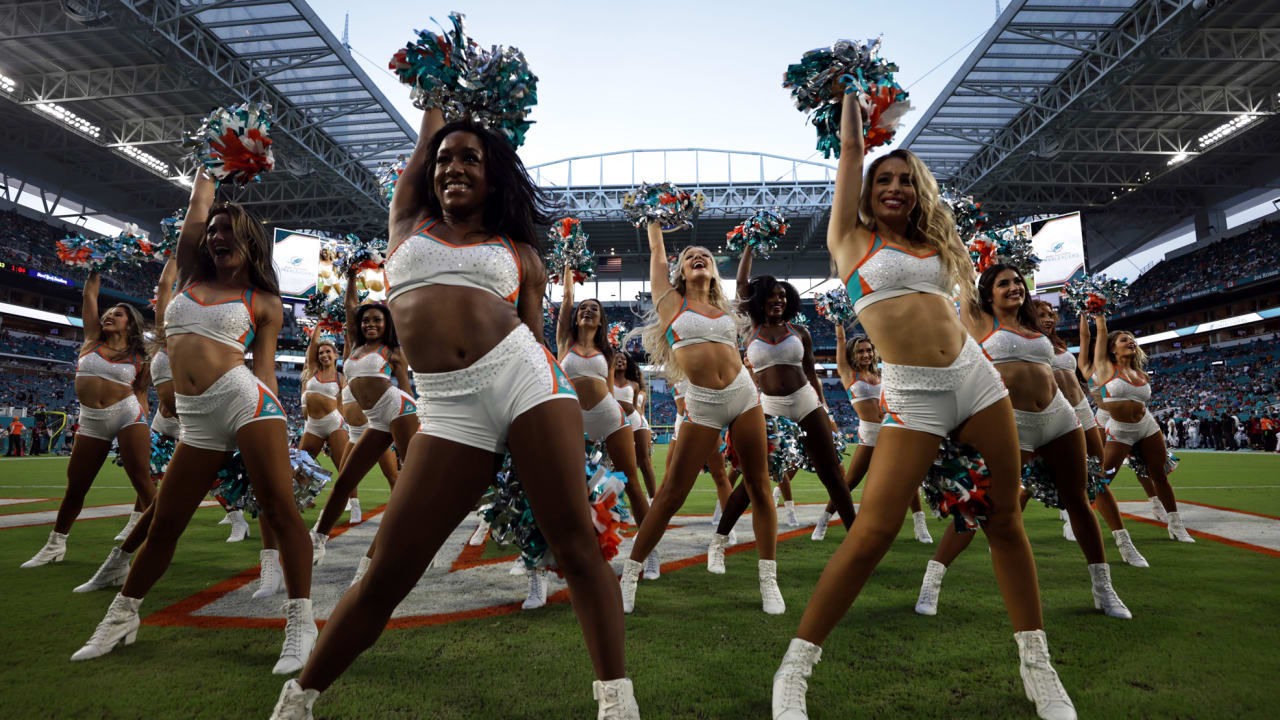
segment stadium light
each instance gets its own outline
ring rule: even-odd
[[[1183,162],[1187,160],[1189,156],[1186,152],[1179,152],[1173,157],[1168,161],[1167,165],[1170,166]]]
[[[1260,116],[1248,113],[1244,113],[1202,135],[1198,141],[1200,149],[1204,149],[1219,142],[1260,118]]]
[[[16,82],[6,75],[0,74],[0,90],[8,94],[12,94],[16,89]]]
[[[53,117],[69,127],[97,140],[101,133],[101,128],[93,124],[84,118],[58,105],[47,103],[38,103],[35,108]]]
[[[170,166],[165,162],[155,156],[143,151],[141,151],[132,146],[125,145],[123,146],[118,146],[113,149],[167,179],[170,172]]]

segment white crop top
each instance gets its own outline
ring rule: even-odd
[[[862,401],[879,399],[881,394],[880,381],[870,382],[867,375],[863,375],[855,371],[854,380],[847,389],[853,404]]]
[[[349,383],[356,379],[370,377],[377,377],[385,379],[391,379],[393,373],[388,359],[390,352],[385,346],[379,346],[376,350],[370,351],[358,357],[353,355],[344,360],[343,371]]]
[[[1065,371],[1073,374],[1077,368],[1076,360],[1073,354],[1067,351],[1055,352],[1051,362],[1052,368],[1056,371]]]
[[[335,372],[335,379],[331,381],[322,381],[315,375],[309,378],[303,389],[303,395],[310,393],[315,393],[331,399],[338,399],[340,391],[340,385]]]
[[[746,354],[749,364],[758,372],[776,365],[789,365],[802,368],[804,355],[803,342],[792,325],[788,323],[784,326],[788,334],[776,341],[770,341],[760,336],[759,327],[749,336],[746,347]]]
[[[248,288],[238,297],[225,301],[206,303],[199,300],[191,294],[191,289],[200,283],[192,283],[171,301],[165,312],[165,331],[168,338],[183,334],[195,334],[246,351],[253,341],[256,326],[253,310],[254,288]]]
[[[703,315],[690,307],[686,298],[682,300],[681,308],[668,326],[666,334],[668,342],[673,350],[698,343],[711,342],[726,344],[737,347],[737,335],[736,326],[732,316],[724,313],[714,316]]]
[[[429,230],[440,221],[432,219],[425,222],[394,249],[384,265],[389,286],[388,303],[405,292],[429,285],[446,285],[468,287],[484,290],[513,303],[517,300],[522,277],[522,271],[519,256],[511,240],[501,236],[494,240],[466,245],[454,245],[431,234]]]
[[[853,303],[855,314],[861,313],[867,306],[879,301],[914,293],[934,294],[950,299],[952,294],[948,288],[951,284],[944,265],[936,251],[918,256],[908,250],[886,243],[877,233],[868,252],[844,280],[847,292]]]
[[[560,364],[567,377],[571,379],[586,377],[599,380],[608,383],[608,363],[603,353],[597,351],[589,355],[582,355],[574,346],[566,354]]]
[[[635,396],[635,388],[629,381],[625,385],[621,386],[613,385],[612,392],[614,397],[618,402],[623,403],[634,404]]]
[[[357,401],[353,394],[349,383],[343,386],[341,393],[341,400],[342,404],[346,404],[357,403]]]
[[[1051,365],[1054,354],[1054,350],[1051,341],[1042,334],[1028,336],[1007,328],[1001,327],[998,320],[993,320],[993,330],[978,343],[993,364],[1012,362],[1024,362]]]
[[[173,378],[170,362],[165,350],[159,348],[152,357],[150,363],[150,374],[153,385],[158,385],[162,383],[171,382]]]
[[[110,360],[101,353],[106,344],[100,341],[87,351],[79,356],[76,369],[76,377],[93,377],[132,387],[137,377],[141,360],[138,356],[133,356],[128,360],[119,362]]]
[[[1120,375],[1118,368],[1110,379],[1102,385],[1101,396],[1106,401],[1131,401],[1146,405],[1150,400],[1152,393],[1150,382],[1144,382],[1135,386]]]

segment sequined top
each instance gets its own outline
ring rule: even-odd
[[[173,377],[169,359],[165,350],[161,349],[155,352],[150,361],[150,372],[153,385],[157,385],[172,381]]]
[[[246,288],[237,298],[216,302],[203,302],[191,294],[191,289],[200,283],[191,283],[170,302],[165,314],[165,324],[166,336],[170,338],[183,334],[195,334],[244,351],[251,345],[256,329],[253,308],[254,288]]]
[[[608,364],[604,354],[598,351],[585,355],[578,352],[577,348],[573,346],[560,362],[561,367],[568,378],[572,379],[584,377],[596,379],[608,383]]]
[[[413,289],[430,285],[449,285],[475,288],[488,291],[512,303],[517,300],[522,274],[520,259],[512,241],[502,236],[490,241],[465,245],[455,245],[433,235],[430,231],[439,221],[430,218],[394,249],[386,261],[385,270],[389,285],[388,302]]]
[[[309,393],[315,393],[331,399],[337,399],[340,391],[340,385],[335,372],[335,378],[331,381],[320,381],[317,374],[309,378],[303,389],[303,396]]]
[[[881,396],[880,385],[880,379],[873,382],[870,381],[870,376],[861,374],[855,371],[853,381],[847,389],[853,404],[864,400],[873,399],[877,399]]]
[[[1065,350],[1061,352],[1055,352],[1051,364],[1055,371],[1064,371],[1074,373],[1077,367],[1077,363],[1073,354]]]
[[[1052,365],[1054,350],[1051,342],[1044,334],[1024,335],[1014,330],[1001,326],[998,320],[993,320],[993,329],[980,341],[983,351],[993,364],[1012,362],[1023,362]]]
[[[384,345],[377,348],[358,357],[353,354],[344,361],[343,371],[349,383],[356,379],[368,377],[378,377],[386,379],[391,379],[393,373],[389,360],[390,352]]]
[[[788,365],[802,368],[804,353],[803,343],[795,329],[789,322],[783,326],[788,333],[779,340],[771,341],[760,335],[760,328],[756,328],[748,338],[746,346],[746,354],[749,364],[758,372],[776,365]]]
[[[634,404],[635,396],[635,388],[629,381],[625,385],[621,386],[614,385],[612,391],[614,398],[618,401],[622,403]]]
[[[947,289],[950,284],[946,270],[936,250],[921,256],[887,243],[877,233],[867,253],[850,272],[844,280],[847,292],[853,303],[855,314],[860,313],[868,306],[879,301],[914,293],[934,294],[950,299],[952,293]]]
[[[1150,382],[1143,382],[1137,385],[1131,383],[1119,374],[1119,369],[1117,368],[1111,378],[1102,385],[1101,395],[1105,401],[1131,401],[1146,405],[1150,400],[1152,393]]]
[[[687,299],[683,299],[680,309],[667,327],[666,338],[673,350],[698,343],[711,342],[726,344],[737,347],[737,335],[735,323],[730,315],[723,313],[713,316],[704,315],[690,308]]]
[[[106,346],[104,342],[99,342],[78,357],[76,371],[76,377],[93,377],[132,387],[140,369],[141,357],[136,355],[131,356],[129,360],[121,361],[114,361],[109,359],[103,354],[103,350]]]

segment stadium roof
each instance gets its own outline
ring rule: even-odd
[[[1280,169],[1280,0],[1210,0],[1201,9],[1191,0],[1013,0],[902,143],[923,157],[938,177],[983,202],[986,210],[1004,219],[1085,210],[1086,244],[1092,267],[1102,267],[1206,209],[1222,209],[1277,191]]]
[[[0,168],[61,196],[151,224],[186,202],[181,180],[192,170],[181,140],[213,108],[252,100],[273,106],[276,170],[235,196],[271,224],[346,232],[385,233],[386,210],[374,172],[379,162],[411,151],[417,135],[303,0],[42,0],[0,4],[0,140],[6,149]]]

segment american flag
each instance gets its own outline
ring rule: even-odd
[[[603,273],[608,272],[622,272],[622,259],[618,256],[599,256],[597,259],[597,272]]]

